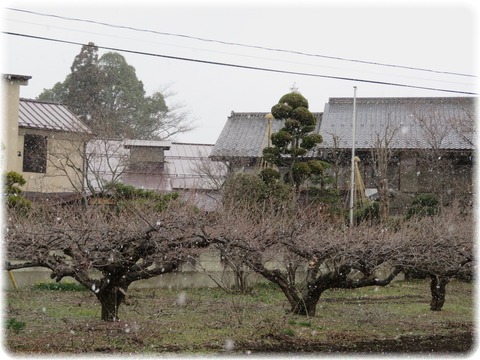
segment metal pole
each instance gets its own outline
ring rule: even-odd
[[[356,116],[356,86],[354,86],[353,108],[352,129],[352,141],[351,164],[351,178],[350,201],[350,208],[349,210],[350,226],[353,226],[354,199],[355,181],[354,173],[355,171],[355,138]]]

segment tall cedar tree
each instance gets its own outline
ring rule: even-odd
[[[96,44],[90,43],[83,46],[80,52],[75,58],[71,67],[71,72],[64,81],[56,83],[52,89],[46,89],[39,95],[38,100],[63,103],[83,120],[99,137],[113,137],[139,139],[165,139],[171,134],[188,131],[192,128],[186,123],[185,114],[177,114],[169,109],[161,92],[156,92],[150,96],[146,95],[143,84],[136,76],[135,68],[127,63],[125,59],[120,53],[108,52],[99,57]]]

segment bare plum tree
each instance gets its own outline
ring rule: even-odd
[[[430,310],[435,311],[440,311],[444,305],[447,285],[452,277],[456,276],[467,266],[473,262],[474,258],[474,226],[472,210],[463,208],[457,201],[447,207],[443,207],[437,214],[430,216],[414,216],[405,224],[402,241],[404,246],[400,263],[406,268],[411,268],[417,271],[426,273],[431,279],[430,285],[431,297]]]
[[[121,206],[114,207],[105,205],[37,206],[25,214],[10,209],[7,214],[5,242],[7,260],[4,269],[11,270],[30,267],[42,267],[52,270],[51,277],[57,281],[70,276],[95,294],[101,305],[101,318],[106,321],[114,321],[118,319],[118,309],[125,297],[129,285],[135,281],[174,271],[182,261],[190,259],[200,247],[207,244],[196,234],[202,225],[201,214],[193,205],[176,200],[165,201],[162,205],[163,211],[155,210],[155,205],[143,200],[123,202]]]
[[[245,263],[254,271],[279,287],[286,297],[290,305],[290,311],[295,314],[311,316],[316,315],[316,306],[322,293],[329,289],[340,288],[349,289],[367,286],[386,286],[401,272],[401,266],[390,266],[389,261],[395,259],[400,248],[394,240],[394,232],[380,226],[362,225],[352,228],[346,227],[342,219],[337,222],[328,221],[320,207],[304,207],[288,206],[283,209],[260,205],[254,209],[252,204],[247,205],[239,203],[235,208],[225,209],[217,214],[216,225],[208,236],[213,243],[220,243],[224,246],[243,250]],[[303,260],[302,266],[297,268],[305,280],[295,282],[284,263],[292,255]]]

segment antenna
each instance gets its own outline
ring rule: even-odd
[[[297,85],[296,86],[296,82],[294,82],[289,89],[290,89],[290,91],[295,93],[299,93],[298,89],[299,89]]]

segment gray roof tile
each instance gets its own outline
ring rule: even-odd
[[[473,133],[467,134],[458,134],[453,123],[473,121],[474,109],[476,98],[468,97],[432,97],[428,98],[356,98],[356,129],[355,144],[357,148],[372,148],[376,134],[384,134],[388,126],[397,130],[393,143],[393,147],[399,149],[430,148],[432,141],[437,141],[436,147],[443,149],[473,149]],[[351,148],[352,140],[353,98],[330,98],[325,107],[322,123],[321,132],[324,140],[320,148],[334,148],[333,137],[335,135],[339,142],[338,148]],[[427,129],[434,130],[437,134],[430,136],[426,133]],[[470,141],[466,140],[465,136],[470,137]],[[424,119],[423,126],[420,119]]]
[[[267,145],[268,138],[267,134],[268,128],[268,122],[265,117],[268,113],[249,112],[241,113],[232,112],[227,121],[219,137],[212,150],[211,155],[212,159],[218,159],[227,157],[257,158],[262,156],[262,151]],[[284,120],[278,120],[274,119],[272,122],[272,133],[279,131],[284,125]],[[314,113],[317,119],[317,130],[321,121],[321,113]]]

